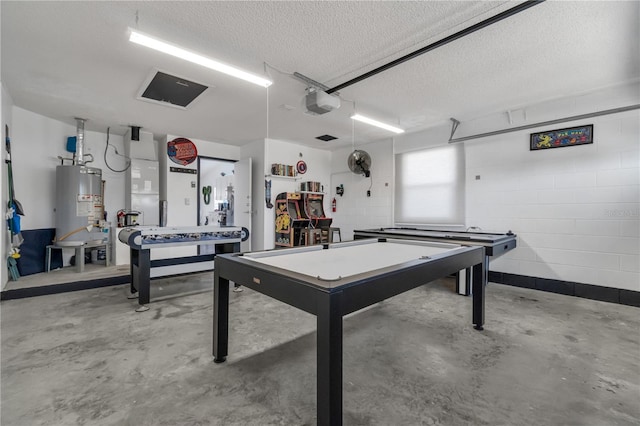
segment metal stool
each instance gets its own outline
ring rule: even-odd
[[[313,245],[322,243],[322,229],[318,228],[305,228],[301,230],[299,245]]]
[[[330,243],[334,242],[334,233],[336,233],[337,232],[340,243],[341,241],[341,232],[339,227],[330,227],[329,230],[329,241]]]

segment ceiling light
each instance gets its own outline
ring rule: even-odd
[[[403,129],[389,125],[373,119],[363,116],[359,114],[354,114],[351,119],[355,120],[375,126],[392,132],[400,134],[406,132]]]
[[[272,83],[271,81],[262,77],[255,75],[234,67],[221,63],[217,61],[186,50],[161,40],[148,36],[136,31],[131,30],[129,41],[142,45],[185,60],[211,69],[220,72],[236,77],[263,87],[269,87]]]

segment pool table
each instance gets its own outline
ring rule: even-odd
[[[394,238],[423,241],[437,241],[474,246],[481,246],[485,248],[485,260],[483,281],[486,286],[488,282],[489,262],[491,258],[495,258],[515,248],[517,244],[517,235],[509,231],[505,233],[475,232],[452,230],[438,230],[401,227],[393,227],[389,228],[379,228],[359,230],[354,230],[354,239],[375,238]],[[457,288],[458,294],[471,295],[471,281],[472,271],[462,269],[458,275]]]
[[[213,358],[216,363],[223,363],[228,355],[229,297],[230,280],[317,316],[317,425],[342,426],[342,396],[343,316],[463,269],[472,268],[474,272],[473,286],[472,321],[475,328],[482,331],[484,322],[484,286],[481,278],[484,274],[484,246],[464,246],[435,242],[386,239],[357,241],[247,253],[222,254],[217,256],[214,274],[213,339]]]

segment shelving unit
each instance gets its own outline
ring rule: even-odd
[[[297,177],[297,171],[295,166],[286,164],[277,163],[273,163],[270,168],[271,176],[276,177],[280,177],[293,178]]]

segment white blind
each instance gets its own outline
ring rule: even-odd
[[[402,224],[429,225],[433,224],[452,225],[464,225],[465,175],[464,144],[456,144],[397,154],[395,158],[396,189],[395,194],[395,223]]]

